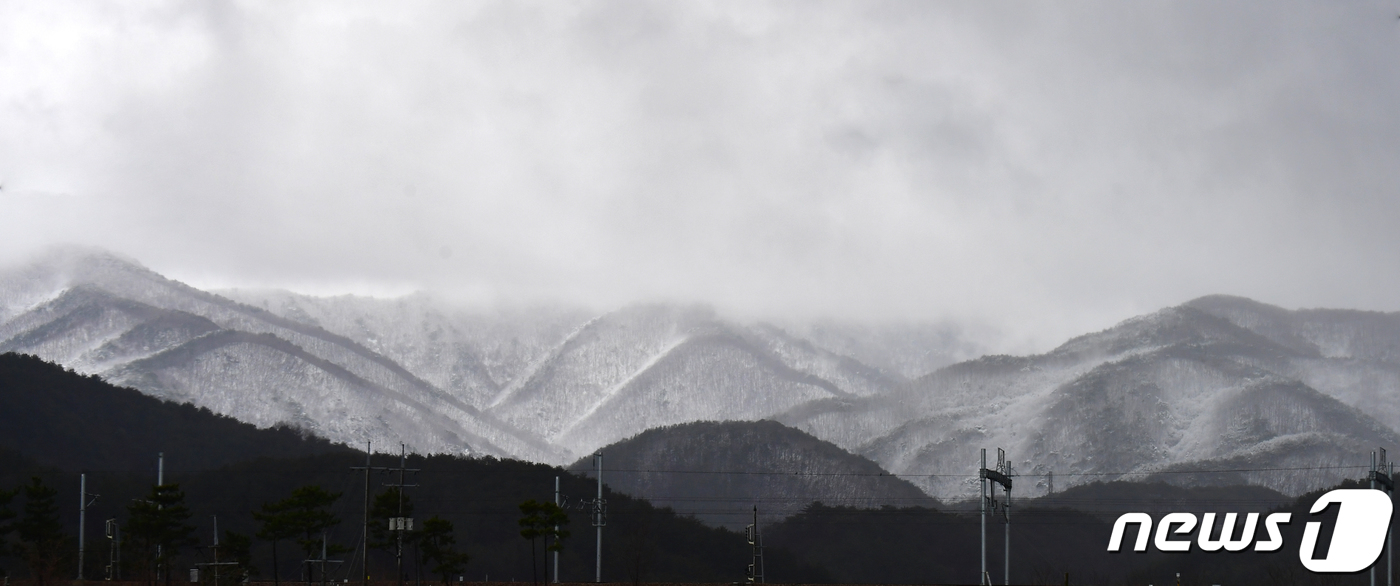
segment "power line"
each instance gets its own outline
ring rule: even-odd
[[[693,470],[634,468],[632,469],[609,469],[609,473],[686,474],[780,476],[833,477],[867,477],[922,478],[978,478],[978,474],[899,474],[887,472],[877,473],[833,472],[811,472],[795,471],[787,472],[740,470]],[[1129,471],[1097,472],[1060,472],[1059,476],[1116,476],[1139,475],[1190,474],[1320,470],[1367,469],[1368,465],[1332,465],[1327,466],[1272,467],[1266,468],[1230,468],[1187,470]],[[565,469],[566,472],[582,473],[587,471],[578,469]]]

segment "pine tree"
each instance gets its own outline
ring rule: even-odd
[[[14,519],[18,516],[9,506],[20,490],[0,491],[0,559],[9,555],[8,537],[15,529]],[[4,567],[0,567],[0,578],[8,575]]]
[[[455,540],[453,523],[436,515],[424,522],[420,538],[424,560],[431,564],[431,571],[441,577],[444,586],[449,586],[451,576],[462,572],[470,558],[467,553],[455,551]]]
[[[223,550],[227,555],[227,561],[232,561],[238,564],[236,571],[232,573],[232,583],[241,583],[257,573],[257,568],[252,564],[251,553],[252,540],[250,536],[225,529],[222,541]]]
[[[25,500],[23,515],[15,526],[20,540],[20,551],[32,577],[42,586],[53,581],[64,557],[63,547],[66,536],[62,531],[55,499],[58,490],[43,484],[39,478],[33,476],[31,483],[22,487]]]
[[[331,493],[315,485],[307,485],[294,490],[291,496],[284,501],[284,514],[291,530],[299,537],[296,541],[302,547],[307,559],[318,558],[324,551],[327,556],[351,551],[347,548],[337,544],[323,543],[327,532],[342,521],[333,513],[328,510],[343,493]],[[308,570],[306,574],[308,585],[312,580],[312,572]]]
[[[154,485],[147,499],[134,501],[127,506],[129,516],[124,533],[142,555],[143,560],[151,560],[146,572],[148,583],[154,583],[154,575],[149,571],[151,565],[164,575],[166,586],[171,584],[170,563],[184,547],[196,545],[198,541],[194,536],[195,527],[187,523],[191,513],[184,503],[184,494],[177,484]]]
[[[272,572],[275,585],[280,585],[280,566],[278,558],[278,542],[296,537],[296,528],[292,526],[287,510],[289,506],[288,499],[271,503],[263,503],[260,510],[252,513],[255,520],[260,523],[260,527],[255,536],[259,539],[270,542],[272,546]]]
[[[554,543],[547,547],[547,552],[562,550],[562,539],[569,537],[569,532],[556,526],[568,525],[568,517],[557,504],[550,502],[540,502],[530,499],[519,505],[522,517],[519,521],[521,537],[531,540],[532,564],[532,582],[538,583],[536,571],[538,566],[535,543],[536,538],[554,539]]]

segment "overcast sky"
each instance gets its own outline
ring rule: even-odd
[[[1204,294],[1234,293],[1285,306],[1400,310],[1400,4],[1354,0],[1303,2],[611,2],[84,2],[11,0],[0,6],[0,257],[12,259],[62,242],[103,246],[198,287],[281,287],[318,294],[348,292],[391,295],[425,288],[474,302],[557,300],[607,308],[638,300],[699,301],[756,317],[964,321],[997,327],[1008,349],[1044,349],[1074,335]]]

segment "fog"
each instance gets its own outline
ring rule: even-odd
[[[605,309],[640,300],[699,302],[757,318],[979,324],[999,333],[992,346],[1005,351],[1044,350],[1070,336],[1209,293],[1239,294],[1282,306],[1400,310],[1400,176],[1400,22],[1393,2],[751,2],[106,2],[14,1],[0,4],[0,260],[12,260],[64,243],[103,247],[198,287],[280,287],[308,293],[394,295],[426,289],[470,303],[559,302]]]

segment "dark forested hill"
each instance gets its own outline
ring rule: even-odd
[[[186,404],[177,404],[156,399],[131,389],[113,386],[94,376],[83,376],[32,356],[10,353],[0,354],[0,446],[15,450],[37,463],[66,470],[154,470],[156,452],[164,452],[168,458],[186,469],[208,469],[258,457],[292,457],[351,450],[288,428],[263,429]]]
[[[1173,584],[1192,585],[1228,584],[1237,585],[1326,584],[1361,586],[1368,583],[1368,574],[1317,575],[1302,567],[1298,551],[1306,525],[1315,522],[1334,527],[1336,508],[1310,516],[1311,505],[1325,490],[1318,490],[1282,504],[1273,500],[1278,494],[1261,493],[1249,487],[1192,488],[1114,483],[1086,485],[1082,490],[1064,495],[1067,501],[1080,503],[1102,496],[1095,514],[1028,501],[1012,509],[1010,520],[1011,584]],[[797,554],[802,562],[822,565],[836,582],[875,584],[978,584],[981,528],[975,501],[942,511],[916,507],[863,510],[814,504],[790,519],[765,527],[764,544]],[[1149,511],[1160,506],[1151,516],[1158,521],[1167,510],[1196,513],[1223,511],[1243,512],[1261,511],[1256,541],[1268,539],[1261,519],[1266,511],[1292,513],[1291,522],[1280,526],[1285,545],[1277,551],[1206,552],[1193,545],[1189,552],[1106,552],[1115,518],[1128,511]],[[987,522],[987,565],[992,583],[1005,583],[1006,524],[1000,513],[992,513]],[[1324,556],[1331,539],[1330,530],[1324,529],[1318,542],[1318,556]],[[1339,488],[1364,488],[1363,484],[1348,479]],[[1384,580],[1385,557],[1381,555],[1378,578]],[[1130,528],[1126,543],[1137,535]],[[1219,539],[1219,524],[1212,534]]]
[[[560,478],[563,492],[573,503],[594,495],[595,483],[545,465],[510,460],[408,456],[407,468],[422,470],[408,477],[408,514],[419,522],[437,515],[453,523],[458,549],[473,556],[464,573],[468,580],[531,581],[531,544],[519,535],[520,504],[528,499],[552,502],[555,476]],[[355,551],[362,531],[365,475],[350,468],[365,464],[365,454],[349,452],[287,459],[256,459],[216,469],[192,471],[170,462],[165,477],[184,491],[200,546],[183,553],[175,566],[181,568],[209,560],[215,515],[220,529],[251,535],[260,528],[251,513],[265,503],[286,499],[297,486],[316,485],[341,496],[329,510],[341,521],[329,530],[329,542]],[[605,581],[722,582],[742,581],[750,550],[741,534],[709,526],[607,489],[608,514],[603,536],[603,577]],[[128,517],[127,504],[146,495],[154,481],[144,472],[104,472],[88,474],[87,489],[102,495],[89,510],[87,576],[100,576],[109,543],[102,537],[102,519],[115,518],[124,523]],[[561,578],[567,581],[591,581],[594,574],[595,534],[587,513],[571,507],[567,527],[571,532],[561,556]],[[78,474],[38,466],[0,448],[0,490],[10,490],[33,475],[57,489],[60,503],[77,500]],[[827,582],[831,578],[820,568],[777,549],[769,552],[770,562],[784,579],[799,582]],[[302,554],[296,545],[283,542],[278,572],[284,580],[300,578]],[[274,570],[269,542],[254,541],[253,558],[260,579],[271,580]],[[393,579],[394,558],[377,549],[370,556],[370,574],[377,579]],[[71,562],[77,523],[75,507],[61,507],[62,527],[69,536],[67,557]],[[378,471],[370,477],[372,495],[383,494],[398,477]],[[412,546],[406,552],[408,575],[439,583],[427,570],[416,565]],[[335,555],[354,564],[333,574],[336,581],[359,574],[358,554]],[[25,566],[18,558],[0,558],[0,570],[24,577]],[[378,454],[371,463],[377,467],[398,467],[399,458]],[[11,509],[23,509],[18,500]],[[543,544],[537,552],[543,562]]]
[[[220,529],[252,535],[259,529],[251,513],[265,504],[287,498],[296,487],[315,484],[341,496],[330,509],[340,521],[329,532],[330,541],[355,551],[364,521],[365,475],[350,468],[365,465],[366,454],[284,429],[262,430],[194,407],[160,401],[28,356],[0,354],[0,491],[10,491],[34,477],[57,489],[56,502],[77,504],[80,470],[87,471],[87,491],[102,495],[88,510],[87,576],[100,576],[108,546],[101,529],[106,518],[126,523],[129,504],[148,495],[154,480],[155,453],[166,453],[166,482],[180,484],[201,546],[182,553],[176,568],[207,560],[215,515]],[[437,514],[453,523],[458,547],[473,556],[464,575],[477,580],[530,581],[531,544],[519,536],[520,504],[528,499],[553,501],[556,476],[568,501],[576,504],[596,494],[595,482],[546,465],[491,458],[407,457],[407,468],[421,470],[407,478],[411,515],[420,522]],[[728,582],[742,579],[750,552],[743,536],[605,489],[609,515],[604,529],[603,576],[605,581],[665,581]],[[561,556],[561,578],[579,582],[593,578],[595,535],[587,514],[576,506],[569,509],[572,533]],[[261,578],[299,578],[302,553],[284,541],[279,567],[273,568],[270,543],[255,540],[252,558]],[[822,570],[775,549],[769,558],[792,581],[828,581]],[[66,538],[64,564],[75,563],[77,511],[66,505],[57,509]],[[392,577],[393,558],[378,550],[370,556],[371,576]],[[395,478],[380,470],[369,477],[371,495],[381,494]],[[25,566],[18,557],[0,558],[0,570],[24,577]],[[371,464],[380,468],[399,466],[400,458],[377,454]],[[410,575],[419,576],[414,549],[406,553]],[[339,580],[359,572],[359,563],[339,570]],[[26,504],[22,495],[9,505],[10,511],[23,511]],[[0,542],[18,539],[13,535],[0,535]]]
[[[931,506],[937,503],[912,484],[885,471],[875,463],[808,434],[773,421],[698,422],[653,429],[604,448],[604,481],[616,490],[692,515],[710,524],[738,529],[751,522],[752,507],[757,506],[764,519],[771,520],[790,516],[816,500],[831,505],[867,508],[885,506]],[[590,458],[575,463],[570,469],[593,474]]]

